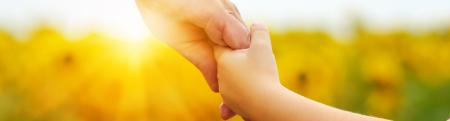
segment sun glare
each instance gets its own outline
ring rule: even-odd
[[[121,39],[124,41],[120,41],[120,43],[117,52],[120,53],[121,57],[129,66],[132,70],[139,70],[141,65],[142,60],[144,56],[147,56],[148,52],[148,45],[145,39],[126,39],[128,40]]]

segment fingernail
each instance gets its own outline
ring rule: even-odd
[[[254,21],[256,22],[253,22],[252,26],[252,30],[256,28],[265,28],[263,29],[267,28],[265,24],[264,23],[259,21]]]

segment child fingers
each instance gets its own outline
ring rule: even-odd
[[[227,120],[231,118],[236,115],[235,112],[234,112],[228,107],[223,103],[220,105],[221,115],[222,119]]]
[[[250,50],[249,48],[250,53],[255,53],[268,52],[272,53],[271,43],[270,36],[267,26],[261,23],[254,23],[251,28],[251,41]]]

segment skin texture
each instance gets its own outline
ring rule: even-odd
[[[268,30],[266,26],[262,24],[257,23],[252,26],[251,35],[251,46],[247,49],[234,50],[225,47],[217,46],[214,49],[218,67],[218,71],[219,89],[225,104],[231,108],[235,112],[243,117],[247,120],[258,121],[305,121],[336,120],[354,121],[367,120],[374,121],[383,119],[362,115],[341,110],[314,101],[297,94],[284,87],[280,84],[278,73],[274,56],[272,51],[270,38]]]
[[[216,92],[220,91],[224,104],[220,107],[223,119],[227,119],[235,115],[235,112],[240,115],[246,120],[266,121],[281,120],[285,121],[312,120],[383,120],[376,118],[352,113],[333,108],[308,99],[285,88],[279,83],[278,72],[276,68],[276,63],[272,52],[269,33],[266,27],[260,24],[256,24],[252,27],[251,40],[249,38],[249,32],[243,23],[238,11],[234,5],[227,0],[136,0],[137,4],[148,26],[154,35],[158,37],[179,52],[196,66],[203,74],[212,90]]]
[[[169,45],[180,53],[191,62],[200,70],[207,81],[209,86],[213,91],[218,92],[219,86],[217,82],[216,63],[214,59],[213,49],[213,45],[228,47],[234,49],[239,49],[248,48],[250,43],[249,38],[249,32],[242,20],[239,12],[233,3],[227,0],[136,0],[137,5],[147,25],[155,36]],[[223,119],[227,119],[235,115],[226,105],[221,105],[222,117]]]

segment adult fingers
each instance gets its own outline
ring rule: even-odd
[[[247,30],[245,22],[243,20],[239,10],[234,3],[229,0],[223,0],[224,5],[225,7],[228,11],[228,13],[232,15],[240,21],[240,22],[246,29]],[[250,44],[246,43],[242,45],[241,44],[242,48],[234,48],[237,49],[241,49],[248,48]],[[250,35],[248,35],[250,33],[246,33],[247,35],[247,38],[244,39],[247,39],[243,42],[250,42]],[[240,38],[243,39],[245,38]],[[241,39],[240,41],[242,41]]]
[[[172,18],[151,10],[140,7],[142,13],[146,23],[151,30],[154,35],[182,54],[186,58],[196,66],[200,70],[207,81],[209,86],[213,91],[218,92],[218,88],[216,63],[214,57],[213,48],[209,45],[207,36],[202,29],[189,24],[189,25],[172,20]],[[175,32],[177,36],[173,36]]]
[[[177,43],[178,44],[168,44],[182,54],[185,57],[198,68],[203,75],[212,91],[217,92],[219,91],[219,87],[217,79],[217,66],[216,61],[214,58],[213,48],[206,41],[202,41],[204,42],[193,43],[185,45]]]
[[[205,30],[208,35],[212,41],[216,44],[223,46],[227,46],[233,49],[241,49],[248,48],[250,44],[249,36],[249,32],[247,28],[237,16],[233,14],[230,14],[229,10],[223,8],[223,10],[219,11],[214,11],[217,12],[213,14],[212,13],[210,18],[205,27]],[[236,12],[232,12],[230,13],[234,13]],[[233,9],[230,10],[234,11]]]
[[[224,39],[224,27],[226,27],[225,25],[221,23],[217,23],[209,22],[207,25],[206,31],[208,32],[208,35],[212,42],[218,45],[223,46],[228,46]],[[221,0],[222,3],[225,9],[225,12],[229,14],[229,15],[224,15],[220,17],[227,17],[227,16],[231,15],[236,19],[244,26],[246,26],[241,16],[239,11],[235,5],[235,4],[228,0]],[[232,44],[231,46],[233,46]],[[246,48],[245,46],[244,48]]]
[[[231,14],[235,17],[239,19],[237,20],[241,20],[240,21],[245,27],[245,24],[241,16],[240,12],[234,3],[229,0],[222,0],[225,7],[229,12],[229,14]]]

